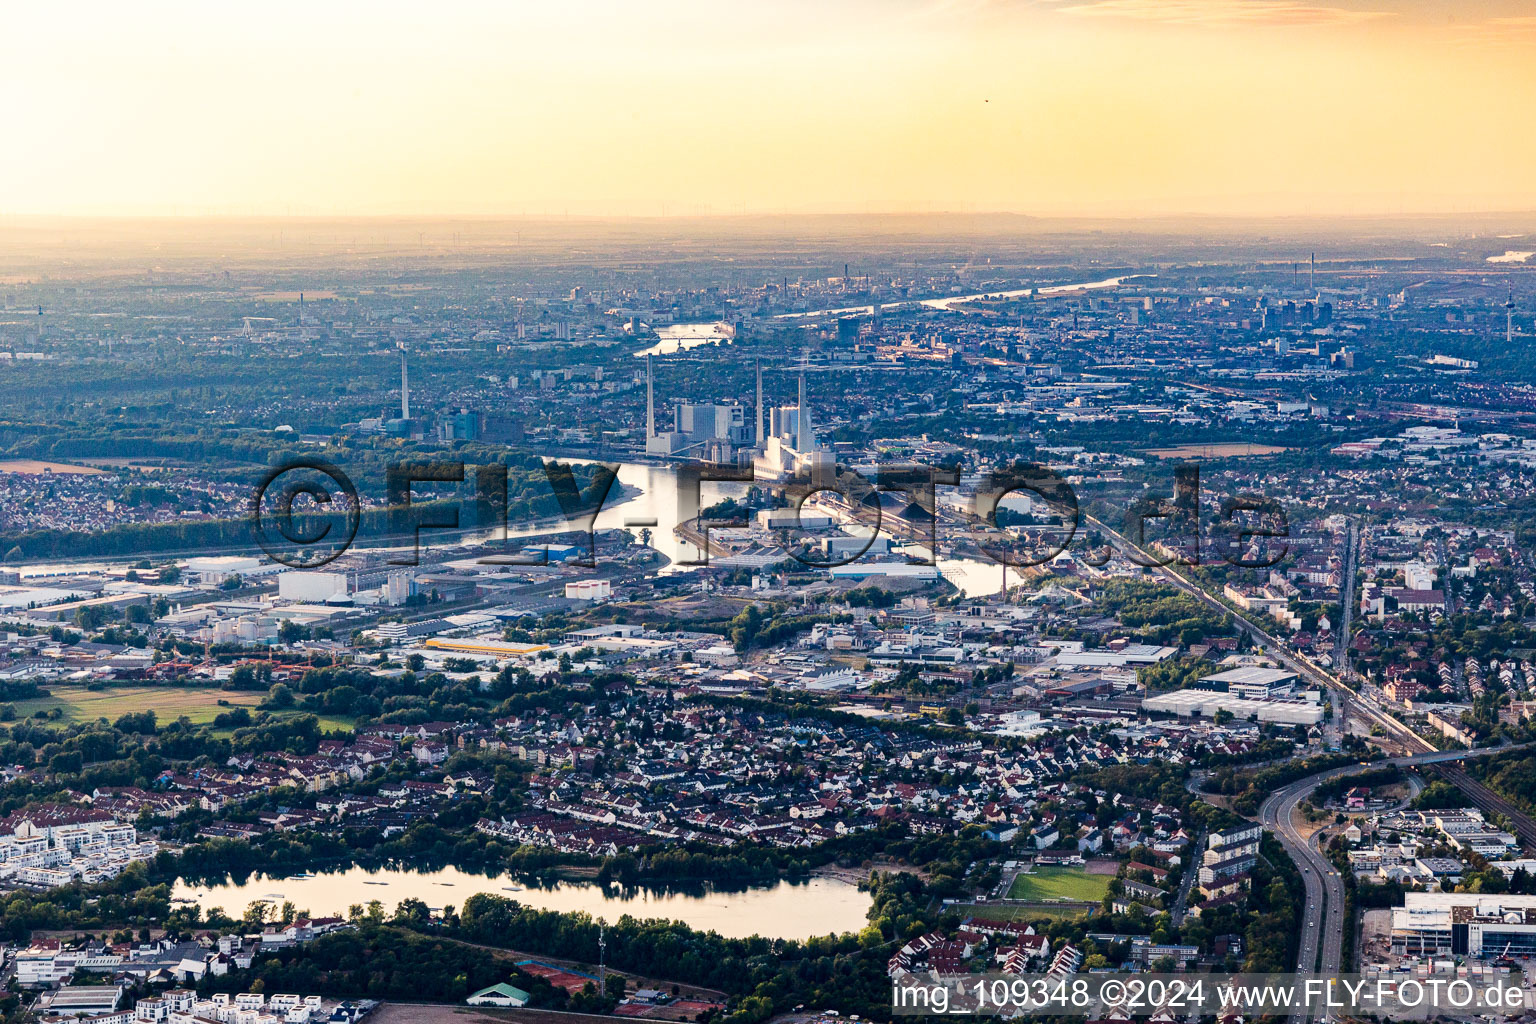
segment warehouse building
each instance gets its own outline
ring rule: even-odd
[[[1322,721],[1324,713],[1323,704],[1303,699],[1250,699],[1219,691],[1188,689],[1153,695],[1144,699],[1141,704],[1143,711],[1189,717],[1200,715],[1214,718],[1219,711],[1226,711],[1239,721],[1253,720],[1277,724],[1312,726]]]
[[[1536,895],[1407,892],[1404,896],[1405,906],[1392,910],[1391,951],[1398,956],[1434,956],[1447,954],[1477,958],[1511,957],[1528,959],[1536,956]]]

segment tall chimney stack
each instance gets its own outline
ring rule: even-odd
[[[646,431],[647,441],[655,435],[654,405],[652,357],[647,354],[647,410]]]
[[[410,420],[409,388],[407,360],[407,352],[403,346],[400,351],[401,363],[401,419]]]
[[[758,449],[762,449],[765,441],[764,430],[763,383],[761,366],[759,361],[756,368],[756,417],[755,444]]]
[[[809,450],[808,443],[809,434],[808,425],[808,411],[804,368],[802,367],[799,378],[797,421],[798,432],[796,448],[803,454]]]

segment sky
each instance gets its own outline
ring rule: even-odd
[[[0,215],[560,215],[653,217],[774,213],[1000,211],[1050,216],[1414,214],[1536,209],[1536,137],[1525,114],[1536,108],[1536,0],[646,0],[479,0],[103,3],[13,5],[0,87],[10,100],[0,125]]]

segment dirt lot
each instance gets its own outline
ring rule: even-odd
[[[910,865],[898,863],[894,861],[877,860],[868,862],[868,866],[843,867],[836,864],[829,864],[816,868],[813,874],[820,877],[835,878],[855,885],[867,879],[872,871],[887,873],[907,873],[912,874],[926,881],[931,876],[922,869]]]
[[[1389,954],[1392,916],[1392,909],[1369,909],[1363,912],[1359,948],[1362,955],[1369,954],[1373,959],[1385,960]]]

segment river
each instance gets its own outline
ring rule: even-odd
[[[817,318],[822,316],[867,314],[877,305],[881,310],[908,305],[911,301],[928,309],[947,310],[958,304],[985,299],[1015,298],[1032,294],[1043,296],[1118,287],[1126,278],[1121,276],[1093,281],[985,292],[891,303],[872,303],[856,306],[781,313],[767,318],[772,321],[788,321]],[[634,353],[636,357],[671,354],[708,344],[717,344],[734,340],[729,324],[722,322],[666,325],[656,329],[658,343]]]
[[[678,524],[676,470],[670,466],[619,463],[618,481],[626,486],[623,498],[605,504],[596,518],[595,529],[624,529],[639,537],[644,523],[651,520],[649,544],[672,563],[691,562],[700,556],[697,547],[676,535],[673,528]],[[941,558],[937,564],[943,576],[969,597],[996,593],[1002,582],[1003,567],[987,559],[965,558]],[[105,570],[108,562],[34,563],[17,566],[27,586],[46,586],[46,576]],[[700,484],[700,508],[707,508],[727,497],[744,499],[750,484],[705,481]],[[544,522],[536,526],[509,525],[505,535],[510,540],[563,532],[560,524]],[[486,531],[463,531],[454,536],[460,542],[482,542],[502,537],[501,531]],[[1009,586],[1016,586],[1024,580],[1017,572],[1009,570]],[[913,555],[926,556],[925,548],[911,547]],[[431,533],[423,534],[424,545],[434,539]],[[592,460],[570,459],[565,461],[580,463]]]
[[[205,911],[215,907],[238,919],[252,901],[292,902],[299,911],[318,916],[345,916],[351,906],[379,900],[388,914],[404,899],[417,898],[436,910],[448,903],[460,908],[468,897],[480,892],[503,896],[532,907],[563,912],[581,911],[612,922],[623,916],[680,920],[695,929],[741,939],[756,934],[771,938],[796,939],[858,931],[866,926],[870,897],[848,881],[820,876],[803,883],[781,882],[770,887],[731,891],[673,892],[605,890],[596,884],[563,882],[551,888],[523,887],[511,877],[491,878],[451,868],[428,871],[352,867],[342,872],[274,878],[257,875],[240,884],[232,882],[210,888],[190,885],[178,878],[171,899],[194,902]]]
[[[617,480],[626,486],[626,497],[601,509],[594,524],[596,529],[625,529],[637,536],[642,528],[632,524],[638,521],[654,521],[656,525],[651,526],[650,545],[674,563],[696,560],[700,555],[697,547],[673,533],[678,521],[676,470],[671,467],[641,464],[620,463]],[[968,597],[998,593],[1003,581],[1004,567],[989,559],[940,557],[937,564],[941,574]],[[700,484],[699,508],[707,508],[727,497],[742,500],[751,484],[705,481]],[[530,537],[558,531],[546,525],[538,528],[508,529],[508,538]],[[916,545],[898,546],[893,542],[893,557],[908,553],[921,558],[932,558],[926,548]],[[1008,569],[1008,587],[1019,586],[1026,578],[1014,569]],[[871,561],[880,560],[871,555],[866,558]]]

